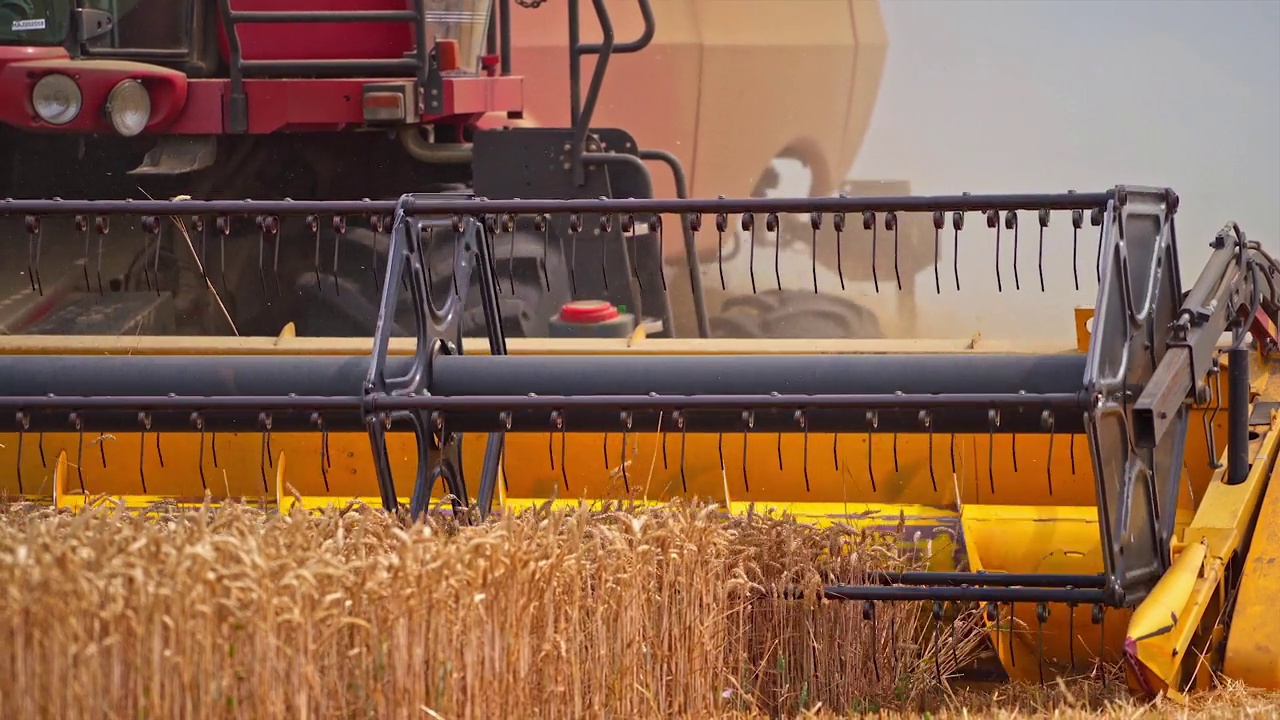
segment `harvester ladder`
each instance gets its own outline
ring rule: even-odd
[[[412,8],[404,10],[301,11],[236,11],[231,8],[231,0],[219,0],[219,11],[226,30],[230,55],[230,89],[227,125],[230,133],[241,134],[248,131],[247,99],[243,83],[245,76],[264,76],[273,74],[339,75],[412,71],[422,89],[429,87],[433,60],[427,44],[426,14],[425,0],[412,0]],[[244,60],[237,30],[239,24],[334,23],[341,22],[373,23],[378,22],[408,22],[414,25],[415,47],[411,56],[393,59],[360,59]]]

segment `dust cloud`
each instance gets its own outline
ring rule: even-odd
[[[907,179],[915,193],[1087,191],[1123,184],[1170,186],[1181,195],[1177,232],[1184,288],[1194,281],[1208,255],[1208,241],[1226,221],[1238,221],[1251,238],[1280,249],[1280,1],[1127,0],[1104,2],[933,0],[887,0],[882,5],[890,46],[872,123],[850,177]],[[919,335],[955,337],[971,336],[1072,340],[1075,331],[1070,308],[1094,302],[1097,230],[1082,232],[1078,253],[1080,291],[1073,288],[1071,231],[1064,215],[1056,218],[1044,241],[1045,292],[1039,287],[1035,223],[1024,223],[1018,264],[1022,290],[1013,290],[1011,247],[1006,233],[1000,261],[1004,292],[996,292],[994,235],[974,216],[960,239],[961,292],[944,282],[936,294],[931,268],[919,276]],[[952,264],[950,242],[943,242],[944,279]]]

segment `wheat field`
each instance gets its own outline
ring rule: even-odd
[[[777,717],[930,712],[958,716],[1118,712],[1125,716],[1159,709],[1127,703],[1118,683],[969,695],[950,686],[946,677],[978,652],[981,636],[975,618],[962,614],[939,633],[926,604],[877,604],[870,622],[861,603],[820,602],[813,591],[824,582],[858,582],[866,571],[912,567],[893,545],[845,527],[820,528],[761,514],[725,518],[712,506],[678,504],[658,509],[607,507],[528,511],[469,526],[441,518],[411,526],[370,508],[279,514],[238,506],[137,514],[104,504],[78,514],[31,507],[0,509],[0,718],[208,718]],[[779,588],[799,589],[803,597],[778,598]]]

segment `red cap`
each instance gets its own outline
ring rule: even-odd
[[[617,318],[619,313],[616,307],[607,301],[575,301],[563,305],[560,314],[561,320],[567,323],[580,324],[588,324],[606,322]]]

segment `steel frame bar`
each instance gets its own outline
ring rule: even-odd
[[[960,572],[908,572],[885,572],[872,575],[869,579],[884,585],[923,585],[940,586],[949,585],[979,587],[1057,587],[1085,589],[1103,589],[1107,578],[1102,574],[1024,573]]]
[[[757,213],[918,212],[925,211],[958,212],[1054,210],[1086,210],[1106,207],[1116,191],[1090,193],[967,195],[881,197],[751,198],[726,199],[681,198],[665,199],[580,199],[558,200],[536,199],[431,199],[427,196],[412,196],[407,200],[314,201],[192,200],[151,201],[117,200],[0,200],[0,215],[245,215],[325,215],[392,214],[399,209],[411,215],[458,215],[587,213],[728,214]]]
[[[1114,605],[1114,600],[1106,590],[1098,589],[1066,587],[959,587],[942,585],[916,586],[832,585],[823,588],[823,597],[830,600],[898,601],[979,602],[1004,603],[1061,603]]]
[[[357,357],[306,357],[20,356],[7,359],[0,370],[0,410],[30,430],[66,430],[68,411],[97,430],[119,432],[138,428],[137,412],[150,413],[151,428],[167,431],[195,431],[190,413],[202,413],[202,428],[255,427],[259,413],[272,413],[274,429],[310,429],[312,412],[324,412],[329,430],[360,429],[367,414],[405,411],[442,413],[441,421],[457,432],[547,432],[554,411],[566,432],[617,430],[680,432],[752,432],[1005,433],[1084,432],[1085,399],[1078,385],[1085,359],[1078,355],[731,355],[626,357],[446,356],[435,357],[427,377],[431,393],[362,395],[367,360]],[[381,372],[398,378],[411,375],[417,359],[389,356]],[[661,423],[660,413],[681,413],[680,421]]]

